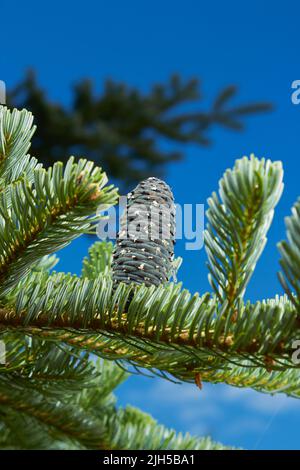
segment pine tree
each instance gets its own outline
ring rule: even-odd
[[[91,233],[101,216],[95,211],[100,204],[111,205],[117,203],[117,190],[107,183],[106,174],[92,163],[82,159],[77,162],[71,157],[65,166],[59,162],[46,169],[27,153],[34,130],[32,114],[26,111],[9,110],[2,105],[0,114],[0,338],[5,350],[5,360],[0,360],[0,446],[4,449],[218,449],[225,447],[206,438],[178,435],[158,424],[148,415],[132,407],[121,408],[117,406],[113,391],[133,369],[138,373],[145,369],[164,378],[193,383],[219,382],[269,393],[284,393],[295,398],[300,395],[297,361],[293,360],[294,342],[298,339],[300,294],[300,200],[296,203],[287,222],[287,241],[279,243],[282,271],[279,276],[287,295],[253,303],[244,300],[245,290],[264,246],[275,208],[283,188],[281,163],[253,157],[237,160],[233,169],[226,171],[220,182],[219,191],[209,199],[208,222],[205,237],[211,292],[192,295],[178,283],[163,279],[159,285],[148,285],[112,278],[112,243],[95,242],[83,262],[82,275],[78,276],[54,271],[57,260],[55,253],[83,233]]]
[[[148,177],[154,176],[163,177],[165,165],[182,158],[182,152],[171,150],[171,144],[175,143],[177,148],[188,143],[206,147],[211,143],[210,132],[216,125],[237,131],[243,129],[245,117],[272,109],[269,103],[233,104],[238,89],[234,86],[228,86],[219,93],[208,110],[199,109],[199,103],[203,98],[199,83],[197,79],[185,80],[174,74],[167,83],[154,85],[148,93],[126,85],[109,80],[104,84],[103,91],[97,96],[91,81],[82,80],[73,89],[71,103],[67,106],[57,103],[53,103],[39,85],[33,71],[29,71],[26,76],[8,95],[8,104],[19,109],[26,108],[34,114],[38,128],[32,140],[32,153],[39,156],[46,167],[59,160],[66,163],[66,155],[73,154],[91,159],[109,172],[110,178],[114,178],[124,190]]]

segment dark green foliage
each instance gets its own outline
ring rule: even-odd
[[[166,150],[162,143],[162,139],[175,145],[192,143],[207,146],[210,142],[209,132],[212,128],[219,125],[237,131],[243,128],[243,121],[246,116],[269,110],[271,105],[264,103],[258,103],[236,106],[230,103],[238,91],[232,85],[222,91],[208,111],[200,110],[197,104],[202,98],[198,81],[194,79],[185,81],[175,74],[166,84],[154,85],[148,93],[143,93],[137,89],[111,81],[107,81],[101,94],[96,96],[91,81],[85,80],[75,86],[70,107],[51,102],[39,86],[33,72],[29,72],[26,77],[8,96],[8,105],[29,109],[34,114],[38,129],[32,141],[32,154],[37,155],[47,167],[58,160],[65,162],[68,155],[85,156],[104,168],[112,178],[118,179],[118,183],[124,189],[150,176],[163,176],[165,164],[182,158],[182,153],[178,151]]]

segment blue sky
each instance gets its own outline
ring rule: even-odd
[[[52,99],[68,103],[70,96],[70,85],[83,77],[92,78],[99,91],[105,78],[111,77],[146,90],[154,81],[165,81],[172,72],[179,72],[186,78],[193,76],[201,78],[204,106],[208,106],[215,95],[223,86],[233,83],[240,87],[239,101],[268,100],[276,105],[273,113],[248,119],[246,131],[239,134],[218,129],[210,133],[216,143],[208,150],[192,146],[185,148],[185,160],[169,167],[166,178],[173,190],[178,203],[205,203],[225,169],[232,166],[236,158],[252,153],[283,161],[285,190],[277,209],[266,247],[246,295],[252,300],[271,296],[281,291],[276,274],[279,268],[276,243],[284,237],[284,219],[299,194],[299,156],[300,106],[292,105],[291,98],[291,82],[300,78],[299,53],[300,3],[295,1],[275,2],[258,0],[246,1],[208,2],[188,0],[142,1],[135,0],[106,2],[102,0],[37,2],[31,1],[14,3],[1,0],[1,26],[2,48],[0,56],[0,77],[9,87],[18,82],[28,67],[37,69],[39,80]],[[225,443],[250,448],[300,448],[299,426],[300,408],[298,401],[281,396],[271,397],[248,390],[240,390],[221,385],[213,386],[206,384],[202,393],[192,385],[176,385],[157,379],[131,377],[117,392],[121,404],[131,403],[153,414],[155,418],[179,430],[188,430],[197,434],[209,434]],[[178,278],[191,290],[205,292],[208,288],[204,249],[198,252],[186,252],[179,242],[176,253],[185,259]],[[61,270],[77,272],[90,240],[80,239],[61,253]]]

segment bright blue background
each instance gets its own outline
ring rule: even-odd
[[[212,133],[215,143],[210,149],[204,149],[191,146],[185,148],[185,160],[168,168],[167,178],[179,203],[204,203],[211,192],[217,188],[218,179],[226,168],[232,166],[235,158],[253,152],[257,155],[283,161],[285,173],[285,191],[276,212],[267,247],[258,265],[247,294],[252,300],[273,295],[281,290],[276,276],[279,258],[275,243],[284,237],[284,217],[299,194],[299,143],[300,107],[291,103],[291,82],[300,78],[299,50],[300,3],[296,1],[279,2],[256,0],[243,2],[235,1],[221,1],[165,0],[91,1],[11,2],[2,0],[0,9],[1,29],[0,77],[10,87],[20,80],[25,69],[32,65],[38,72],[39,79],[52,99],[69,103],[71,84],[83,77],[92,77],[99,90],[104,79],[108,77],[128,83],[145,90],[155,81],[164,81],[176,70],[187,78],[195,75],[203,80],[203,91],[206,107],[223,86],[233,83],[240,86],[239,101],[269,100],[276,105],[275,112],[248,119],[246,132],[238,134],[217,129]],[[300,448],[299,426],[300,410],[299,402],[282,396],[272,397],[246,390],[240,390],[221,385],[213,386],[205,384],[202,393],[194,385],[175,385],[162,380],[132,377],[117,392],[121,404],[131,403],[151,413],[160,421],[179,430],[187,430],[197,434],[208,434],[224,443],[249,448]],[[204,250],[197,252],[183,252],[183,246],[179,242],[177,253],[185,258],[179,277],[190,290],[203,292],[208,289]],[[81,260],[90,241],[82,238],[61,253],[61,269],[79,272]]]

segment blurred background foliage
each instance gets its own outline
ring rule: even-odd
[[[52,102],[39,84],[34,70],[28,70],[23,79],[14,88],[9,90],[7,100],[9,106],[28,109],[34,114],[37,131],[33,137],[31,153],[48,166],[59,160],[65,162],[69,155],[82,156],[94,161],[108,173],[110,179],[114,179],[124,192],[143,179],[152,176],[164,177],[166,164],[183,158],[182,151],[174,150],[175,146],[182,148],[182,144],[196,144],[200,146],[207,146],[211,144],[210,131],[214,126],[221,126],[230,130],[239,131],[243,129],[245,118],[251,115],[272,110],[271,104],[266,102],[258,102],[234,105],[234,99],[237,94],[237,89],[233,84],[221,90],[208,110],[201,109],[202,96],[200,81],[194,78],[185,80],[177,74],[173,74],[166,83],[154,84],[148,92],[142,92],[136,88],[110,80],[105,81],[101,94],[95,94],[93,82],[87,79],[82,79],[72,88],[72,101],[70,106],[59,103]]]

